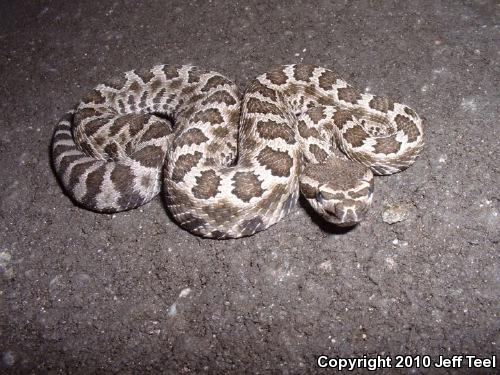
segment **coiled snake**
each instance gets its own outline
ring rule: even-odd
[[[373,173],[384,175],[399,172],[413,163],[423,146],[422,120],[411,108],[386,98],[358,92],[332,71],[318,66],[301,64],[280,67],[258,77],[248,87],[241,101],[236,86],[222,75],[191,66],[158,65],[149,70],[127,72],[123,78],[101,84],[87,94],[74,111],[69,111],[58,124],[53,137],[52,152],[54,168],[67,194],[83,207],[96,211],[110,213],[136,208],[148,202],[163,189],[167,206],[176,221],[184,228],[197,235],[215,238],[231,238],[251,235],[274,224],[290,212],[301,192],[314,209],[326,220],[337,225],[353,225],[361,220],[371,203],[373,190]]]

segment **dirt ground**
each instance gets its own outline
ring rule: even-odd
[[[500,182],[499,165],[499,30],[500,8],[495,1],[159,1],[0,1],[0,106],[0,168],[0,373],[271,373],[298,374],[322,372],[317,365],[317,356],[324,355],[340,364],[340,358],[392,358],[391,367],[370,373],[495,373],[494,368],[470,369],[464,359],[460,368],[437,368],[440,355],[450,359],[463,355],[495,358],[498,372],[500,340],[499,299]],[[407,103],[426,119],[426,148],[416,164],[403,173],[377,179],[373,208],[365,221],[353,230],[341,232],[328,228],[301,203],[284,221],[250,238],[223,241],[203,240],[181,229],[168,216],[160,198],[137,210],[110,216],[93,213],[74,206],[61,190],[50,168],[49,146],[55,122],[90,88],[104,79],[130,69],[151,66],[157,63],[191,63],[219,71],[236,81],[243,91],[247,81],[272,68],[285,63],[308,62],[334,69],[357,88]],[[386,223],[383,215],[399,204],[407,219],[393,224]],[[397,355],[421,356],[408,363],[412,369],[396,368]],[[426,354],[432,357],[432,366],[423,369]],[[360,362],[354,373],[370,372]]]

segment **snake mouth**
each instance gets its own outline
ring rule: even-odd
[[[348,222],[341,222],[335,223],[336,226],[343,227],[353,227],[359,224],[359,221],[352,221]]]
[[[326,221],[336,226],[341,227],[351,227],[355,226],[359,224],[360,220],[344,220],[328,213],[324,213],[323,217]]]
[[[351,209],[343,210],[336,207],[334,209],[328,208],[323,208],[323,218],[327,221],[337,226],[342,227],[351,227],[356,225],[362,220],[364,216],[364,212],[356,212]]]

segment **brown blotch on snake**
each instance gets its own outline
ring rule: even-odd
[[[406,117],[399,114],[395,117],[395,121],[398,126],[402,129],[405,135],[407,135],[409,141],[412,142],[416,141],[417,139],[421,134],[415,123],[411,120]]]
[[[257,155],[257,159],[260,164],[271,171],[272,175],[277,176],[285,177],[290,175],[290,172],[293,165],[293,159],[288,153],[281,151],[274,150],[267,146]]]
[[[202,171],[200,176],[196,177],[197,184],[192,189],[193,194],[196,198],[205,199],[211,198],[216,196],[220,182],[220,178],[215,171],[211,170]]]
[[[176,182],[180,182],[184,177],[186,173],[196,166],[203,155],[199,152],[195,152],[194,154],[188,154],[179,156],[172,174],[172,180]]]
[[[293,131],[287,124],[277,123],[275,121],[270,120],[266,121],[258,121],[257,126],[257,131],[261,138],[269,140],[280,138],[284,140],[286,143],[291,144],[295,143],[295,136]]]
[[[261,182],[254,173],[248,172],[237,172],[234,176],[234,188],[232,192],[240,199],[245,202],[249,202],[252,198],[256,197],[260,197],[264,191],[261,186]]]
[[[202,110],[201,110],[194,115],[193,120],[195,122],[207,122],[211,124],[221,124],[223,121],[223,117],[222,117],[220,112],[217,108]]]
[[[394,103],[390,99],[383,97],[374,97],[369,103],[370,107],[384,113],[394,110]]]

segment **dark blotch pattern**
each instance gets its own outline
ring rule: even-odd
[[[227,120],[228,118],[227,123],[229,125],[233,125],[233,123],[236,127],[239,122],[240,115],[240,111],[238,109],[236,110],[226,112]],[[236,139],[236,136],[235,137]]]
[[[202,101],[202,105],[206,105],[212,103],[223,103],[227,105],[232,105],[236,104],[236,99],[231,96],[227,91],[216,91],[216,92],[212,94]]]
[[[169,88],[171,91],[175,91],[181,87],[183,83],[182,79],[178,78],[180,79],[174,79],[170,81]]]
[[[225,77],[216,75],[209,78],[204,86],[201,90],[203,92],[211,91],[210,90],[219,86],[226,85],[230,85],[233,83]]]
[[[262,84],[258,81],[254,81],[248,88],[246,91],[246,94],[259,93],[263,96],[268,98],[272,100],[273,101],[277,101],[277,96],[276,91]]]
[[[193,104],[198,102],[201,98],[205,97],[205,95],[201,94],[195,94],[191,96],[185,103],[189,104]]]
[[[366,132],[361,126],[357,125],[356,125],[351,128],[350,128],[344,133],[344,137],[346,141],[352,145],[354,147],[360,147],[363,143],[365,139],[369,137],[369,136]]]
[[[90,137],[99,131],[109,120],[107,119],[98,119],[90,121],[83,126],[83,130],[84,134],[88,137]]]
[[[126,78],[124,77],[113,77],[104,81],[103,85],[107,86],[108,87],[119,91],[120,90],[124,87],[126,82]]]
[[[309,128],[306,123],[302,120],[300,120],[297,126],[300,137],[307,138],[311,137],[320,139],[320,135],[317,129],[313,128]]]
[[[218,138],[224,138],[229,134],[229,130],[228,128],[223,126],[218,126],[220,127],[214,127],[212,131],[214,136]]]
[[[149,83],[149,89],[148,91],[152,93],[156,92],[162,85],[162,81],[159,79],[154,79],[153,81]]]
[[[282,85],[286,83],[287,81],[287,76],[282,69],[277,69],[266,73],[266,78],[272,83],[278,85]]]
[[[307,113],[308,117],[316,124],[320,122],[321,120],[326,118],[326,116],[324,113],[324,107],[318,106],[320,107],[314,107],[308,110]]]
[[[226,236],[226,234],[222,231],[219,230],[215,230],[210,233],[209,237],[217,239],[224,239]]]
[[[317,162],[321,162],[320,163],[327,159],[328,155],[325,151],[318,146],[314,144],[311,144],[309,147],[309,151],[313,154],[317,161]]]
[[[141,178],[140,183],[144,188],[148,190],[152,188],[153,185],[154,187],[155,181],[155,180],[153,176],[151,175],[143,175]]]
[[[315,198],[317,190],[315,187],[310,185],[306,183],[301,182],[300,185],[300,190],[304,197],[308,199],[312,199]]]
[[[376,139],[378,140],[377,141],[374,147],[375,152],[378,153],[386,153],[384,154],[396,153],[400,150],[401,144],[401,143],[396,140],[396,135],[391,135],[393,136]]]
[[[250,98],[249,98],[246,104],[248,113],[265,113],[263,114],[271,113],[276,115],[280,115],[282,114],[282,110],[281,110],[274,104],[267,102],[262,101],[258,99],[252,97]]]
[[[164,137],[170,134],[171,133],[171,129],[170,128],[167,124],[160,122],[155,122],[151,124],[150,125],[147,131],[142,135],[141,140],[142,142],[146,142],[152,140],[152,139],[156,139]]]
[[[261,187],[261,183],[258,179],[256,175],[250,172],[237,172],[234,176],[234,188],[231,192],[234,194],[241,200],[245,202],[249,202],[251,198],[259,197],[263,194],[263,190]]]
[[[267,146],[258,154],[257,159],[259,163],[271,171],[271,174],[275,176],[285,177],[290,175],[290,172],[293,165],[293,159],[289,156],[287,152],[277,151]]]
[[[294,78],[299,81],[301,81],[308,82],[313,75],[314,69],[315,71],[315,67],[314,65],[304,64],[300,64],[295,67],[294,74]]]
[[[116,143],[113,142],[105,146],[104,151],[104,152],[109,158],[114,159],[118,157],[119,155],[119,148]],[[86,151],[87,153],[89,152],[87,151]]]
[[[138,105],[140,109],[145,108],[147,106],[148,92],[146,91],[144,91],[141,96]]]
[[[398,114],[395,118],[395,121],[398,126],[398,128],[402,130],[407,137],[409,142],[413,142],[417,140],[420,135],[420,132],[418,128],[414,122],[408,118],[402,115]]]
[[[209,109],[203,110],[196,112],[196,113],[193,118],[193,122],[203,122],[203,123],[207,122],[211,124],[219,124],[223,123],[223,118],[220,112],[217,108],[211,108]]]
[[[180,182],[189,171],[198,164],[199,161],[202,157],[202,153],[197,151],[193,154],[188,154],[179,156],[176,163],[175,167],[172,173],[172,177],[171,177],[174,182]]]
[[[88,168],[92,167],[94,164],[98,163],[102,163],[102,161],[93,160],[87,162],[78,164],[73,167],[70,174],[69,183],[68,185],[72,188],[78,183],[80,178]]]
[[[154,73],[150,71],[152,70],[147,69],[139,69],[135,71],[136,75],[140,77],[142,81],[146,84],[152,79],[155,77]]]
[[[119,108],[119,113],[121,114],[125,114],[126,112],[125,105],[124,101],[120,98],[121,99],[117,99],[117,104]]]
[[[259,121],[257,124],[257,131],[261,138],[269,140],[279,138],[283,139],[286,143],[291,144],[295,144],[295,136],[293,131],[288,125],[281,123],[277,123],[273,121],[269,120],[270,121]]]
[[[59,167],[56,169],[61,177],[66,171],[69,166],[76,161],[80,159],[80,158],[85,155],[81,154],[80,155],[76,154],[78,155],[66,155],[60,160]],[[74,146],[59,146],[53,150],[53,154],[54,158],[56,158],[66,151],[73,150],[74,150]]]
[[[77,124],[86,119],[90,117],[98,117],[102,115],[103,113],[93,108],[82,108],[77,111],[74,116],[74,120]]]
[[[111,173],[111,180],[114,184],[116,188],[120,193],[120,197],[118,200],[118,204],[126,209],[133,208],[143,204],[144,203],[144,199],[139,192],[134,190],[132,185],[133,177],[134,176],[131,167],[121,164],[117,163],[113,169]]]
[[[181,220],[180,223],[181,226],[188,231],[193,233],[197,233],[197,231],[196,230],[204,226],[206,222],[202,219],[192,214],[188,213],[186,213]]]
[[[417,116],[415,112],[410,108],[409,107],[405,107],[404,110],[405,113],[414,118],[418,117]]]
[[[94,149],[90,143],[86,141],[82,141],[78,142],[78,144],[79,147],[82,152],[89,156],[98,157],[98,155],[94,150]]]
[[[179,77],[179,71],[181,67],[182,66],[174,65],[163,66],[163,71],[167,80],[171,80],[175,78]]]
[[[165,156],[165,152],[159,146],[149,145],[135,152],[132,157],[136,160],[142,165],[146,167],[156,167],[160,168],[163,162]]]
[[[103,177],[106,170],[105,165],[101,165],[101,166],[92,172],[87,175],[86,182],[86,193],[81,200],[82,204],[87,207],[92,208],[96,208],[96,203],[95,198],[100,191],[100,188],[103,181]]]
[[[200,81],[201,76],[202,72],[199,69],[195,68],[193,69],[191,69],[188,74],[188,83],[196,83]]]
[[[184,132],[177,138],[176,144],[179,148],[185,145],[190,145],[194,144],[198,145],[202,143],[207,141],[208,139],[200,129],[196,128],[191,128]]]
[[[335,112],[333,117],[335,125],[341,130],[342,130],[344,126],[347,122],[352,120],[352,116],[348,111],[339,109]]]
[[[104,96],[102,95],[100,91],[99,91],[95,89],[86,94],[82,100],[82,102],[87,103],[103,104],[106,100]]]
[[[136,97],[133,95],[129,95],[128,97],[127,104],[129,105],[131,113],[136,111]]]
[[[361,96],[357,90],[352,87],[347,87],[343,88],[339,88],[338,91],[338,96],[339,100],[341,100],[354,104],[360,99],[361,99]]]
[[[138,95],[142,90],[142,85],[138,82],[134,80],[130,85],[128,89]],[[129,99],[130,101],[130,96]]]
[[[206,199],[214,197],[217,195],[219,185],[221,180],[214,170],[208,170],[206,171],[202,171],[200,176],[196,177],[197,184],[192,188],[192,192],[195,197],[201,199]]]
[[[327,96],[320,96],[317,100],[320,105],[327,106],[338,106],[338,104],[333,97]]]
[[[287,194],[287,188],[285,184],[279,184],[274,186],[264,199],[257,203],[256,207],[257,211],[264,212],[270,210],[278,209],[278,205],[284,194]]]
[[[369,102],[369,106],[374,109],[380,111],[384,113],[386,113],[390,110],[394,110],[394,102],[389,99],[388,98],[379,96],[376,96]]]
[[[202,209],[214,222],[217,225],[223,226],[226,225],[234,220],[235,216],[237,216],[240,209],[227,200],[223,199],[215,204],[205,204]]]
[[[154,95],[153,102],[155,104],[159,104],[162,100],[165,95],[166,91],[166,88],[161,88],[155,96]]]
[[[133,121],[129,124],[129,128],[128,130],[131,137],[133,137],[139,133],[144,127],[144,124],[149,120],[150,116],[151,115],[140,115],[140,117],[134,121]]]
[[[128,127],[129,131],[136,133],[143,127],[145,122],[149,119],[150,115],[145,114],[141,115],[133,114],[129,114],[116,118],[112,124],[109,129],[109,135],[112,137],[119,133],[124,127]]]
[[[335,73],[329,70],[327,70],[320,75],[319,80],[318,82],[320,87],[325,90],[331,90],[336,83],[336,81],[341,78]]]

